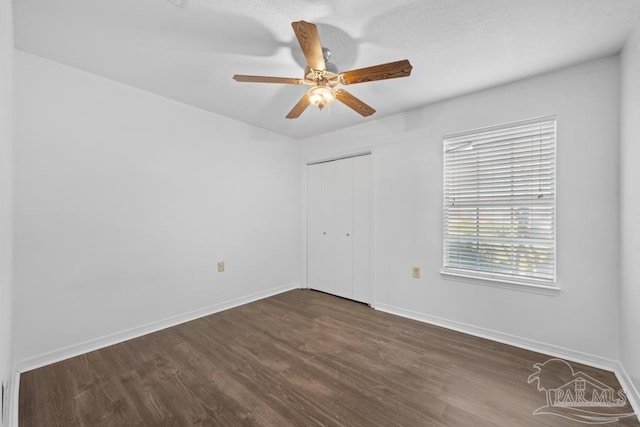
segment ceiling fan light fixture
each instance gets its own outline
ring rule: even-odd
[[[307,92],[307,96],[310,103],[316,107],[321,110],[328,107],[332,104],[335,99],[335,94],[332,88],[327,86],[317,86],[312,88]]]

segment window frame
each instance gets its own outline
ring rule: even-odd
[[[518,289],[546,294],[554,294],[560,291],[557,281],[557,254],[558,250],[557,227],[557,196],[558,192],[557,161],[558,157],[557,148],[558,125],[556,114],[524,120],[520,120],[444,135],[442,139],[442,180],[442,227],[441,231],[442,241],[442,258],[440,274],[444,276],[449,276],[454,279],[458,278],[468,282],[505,288]],[[518,127],[546,123],[553,122],[553,163],[552,167],[553,201],[551,205],[553,210],[552,215],[553,269],[552,278],[548,279],[531,277],[522,277],[485,271],[471,270],[445,266],[447,247],[446,223],[447,219],[447,193],[446,189],[447,179],[446,159],[447,149],[447,142],[455,138],[461,138],[484,134],[488,132],[503,131]]]

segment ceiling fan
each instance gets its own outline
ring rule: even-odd
[[[314,105],[321,110],[331,105],[336,99],[365,117],[373,114],[376,110],[345,90],[340,88],[336,89],[337,85],[345,85],[410,76],[412,67],[407,59],[339,73],[335,65],[328,62],[331,52],[321,46],[316,25],[304,21],[292,22],[292,26],[297,38],[307,63],[303,79],[264,76],[234,75],[233,79],[239,82],[276,83],[312,86],[307,92],[285,117],[291,119],[299,117],[310,104]]]

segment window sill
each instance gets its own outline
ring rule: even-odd
[[[469,274],[441,270],[440,273],[445,279],[488,286],[539,294],[557,296],[561,292],[561,288],[551,285],[544,285],[540,284],[515,281],[510,281],[506,279],[483,277],[474,276]],[[458,279],[465,279],[463,280],[456,280]]]

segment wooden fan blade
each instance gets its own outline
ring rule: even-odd
[[[349,71],[347,71],[341,74],[341,80],[344,85],[373,81],[396,78],[409,76],[413,67],[408,60],[403,60]]]
[[[268,83],[296,84],[305,84],[305,80],[293,78],[276,77],[262,76],[240,75],[234,75],[233,79],[239,82],[245,82]]]
[[[314,24],[303,21],[296,22],[292,22],[292,26],[308,65],[311,69],[318,70],[325,70],[326,67],[322,51],[322,47],[320,41],[316,25]]]
[[[291,119],[298,118],[310,104],[307,94],[305,93],[303,96],[293,108],[287,115],[286,118]]]
[[[375,113],[377,111],[353,95],[346,91],[342,89],[335,90],[336,99],[352,109],[358,113],[365,117],[369,116]]]

